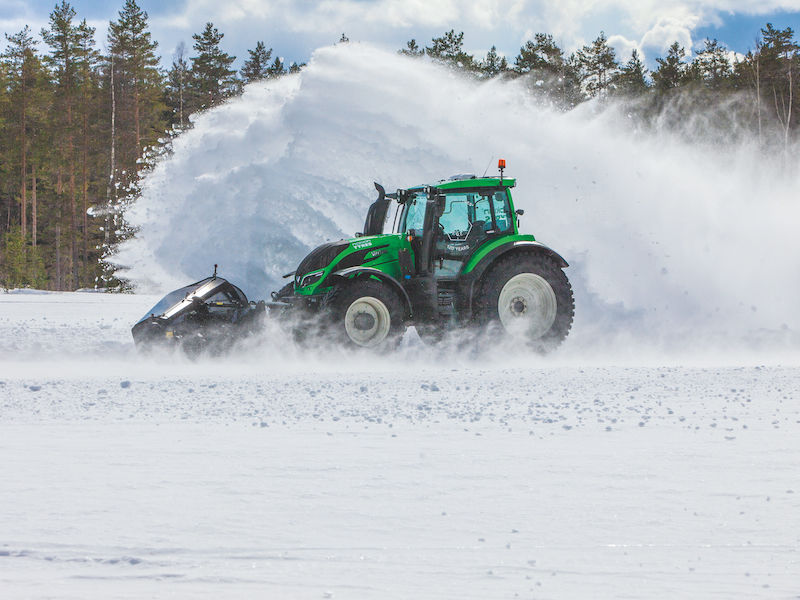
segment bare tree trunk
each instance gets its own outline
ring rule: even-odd
[[[63,194],[63,180],[62,175],[61,166],[59,163],[58,168],[56,186],[58,208],[57,212],[56,229],[56,290],[63,290],[62,262],[61,261],[61,224],[62,216]]]
[[[114,71],[114,56],[112,53],[111,58],[111,69],[110,73],[111,83],[111,101],[112,105],[111,116],[110,166],[106,194],[106,205],[104,231],[104,240],[105,246],[107,249],[110,243],[111,212],[116,203],[116,189],[115,172],[116,168],[115,159],[116,133],[116,101]]]
[[[789,88],[788,108],[784,132],[784,161],[788,166],[789,154],[789,150],[790,128],[792,115],[793,95],[793,79],[791,62],[789,62],[788,78]]]
[[[139,93],[138,84],[134,75],[134,99],[133,97],[134,105],[134,114],[135,136],[135,142],[136,144],[134,156],[139,157],[141,152],[140,143],[141,145],[140,127],[139,104]]]
[[[72,128],[72,107],[68,104],[68,123],[70,127],[70,133],[68,138],[69,166],[69,183],[70,205],[70,256],[72,280],[72,287],[76,289],[80,287],[79,274],[77,238],[78,237],[77,226],[77,212],[76,191],[74,149],[74,142]]]
[[[61,212],[59,209],[58,220],[55,227],[56,257],[56,290],[63,290],[62,281],[61,248],[61,226],[60,222],[61,216]]]
[[[83,129],[82,158],[82,207],[83,211],[82,218],[82,245],[84,277],[88,268],[88,183],[88,100],[86,94],[86,86],[84,82],[83,107]]]
[[[179,73],[179,120],[181,129],[183,129],[184,124],[183,109],[184,105],[183,92],[184,85],[183,78],[183,69],[181,69]]]
[[[27,134],[26,130],[27,126],[27,104],[25,80],[25,71],[23,65],[22,88],[22,97],[21,138],[21,231],[23,242],[23,257],[27,251]]]
[[[758,127],[758,132],[759,148],[763,142],[762,139],[762,119],[761,96],[760,64],[760,53],[753,57],[755,62],[754,66],[756,90],[756,107]]]
[[[37,247],[37,186],[36,165],[35,161],[32,165],[32,222],[31,226],[32,232],[32,246]]]

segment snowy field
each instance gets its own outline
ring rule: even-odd
[[[243,95],[200,115],[142,182],[142,195],[125,217],[139,231],[115,256],[140,295],[0,293],[0,598],[162,598],[391,599],[800,598],[800,237],[800,169],[761,154],[757,143],[729,144],[632,129],[625,114],[592,102],[564,114],[535,103],[523,79],[475,84],[440,66],[354,43],[319,49],[300,74],[247,86]],[[176,356],[140,357],[133,348],[129,329],[165,292],[211,274],[213,265],[254,299],[265,298],[315,245],[359,231],[378,180],[390,191],[460,173],[482,173],[500,157],[508,158],[517,208],[525,208],[520,227],[566,256],[577,305],[574,329],[562,349],[545,359],[507,348],[478,353],[467,339],[431,351],[410,331],[398,353],[377,360],[338,351],[301,351],[274,333],[225,360],[189,362]]]
[[[156,299],[139,295],[0,293],[0,598],[244,598],[799,598],[800,590],[800,371],[796,364],[681,365],[586,360],[568,343],[554,358],[517,357],[510,368],[476,355],[466,359],[427,350],[411,332],[399,355],[368,363],[353,355],[304,356],[276,341],[222,361],[187,362],[176,357],[141,358],[134,352],[128,328]]]

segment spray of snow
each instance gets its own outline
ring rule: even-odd
[[[142,198],[128,216],[140,233],[123,247],[117,260],[140,291],[163,292],[208,275],[216,262],[222,275],[242,286],[250,298],[264,298],[283,283],[279,275],[293,270],[307,251],[323,241],[347,237],[362,227],[364,212],[374,198],[373,179],[392,189],[436,180],[454,173],[493,171],[498,156],[509,160],[508,174],[519,179],[514,202],[526,211],[520,227],[563,254],[572,265],[567,271],[575,289],[577,308],[571,343],[575,347],[674,347],[714,341],[714,347],[798,344],[791,332],[800,329],[797,307],[800,303],[800,254],[795,231],[800,213],[796,199],[797,177],[778,174],[752,147],[715,147],[678,141],[665,133],[645,136],[631,133],[614,111],[597,112],[590,104],[563,115],[534,104],[520,82],[492,81],[476,85],[439,66],[355,43],[319,49],[302,73],[271,82],[249,85],[242,97],[197,117],[194,129],[176,139],[173,155],[160,163],[144,182]]]

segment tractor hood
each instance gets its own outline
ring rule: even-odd
[[[308,275],[326,267],[345,249],[349,246],[349,240],[338,240],[340,241],[326,243],[319,246],[310,252],[300,263],[295,272],[295,284],[298,288]]]
[[[402,236],[398,234],[382,234],[341,240],[320,245],[309,253],[301,262],[295,272],[295,288],[302,293],[311,293],[327,276],[336,271],[347,268],[364,265],[372,266],[396,259],[396,252],[389,251],[400,245]]]

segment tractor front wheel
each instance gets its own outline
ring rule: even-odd
[[[395,292],[379,281],[372,279],[355,279],[348,281],[332,290],[325,303],[330,321],[330,326],[335,338],[349,346],[381,350],[395,348],[400,341],[405,331],[402,302]]]
[[[570,284],[562,269],[551,259],[545,256],[527,255],[500,259],[491,269],[482,282],[476,304],[476,316],[479,323],[486,326],[499,325],[502,332],[512,338],[525,342],[540,351],[548,351],[562,342],[566,337],[571,327],[574,314],[574,299]]]

